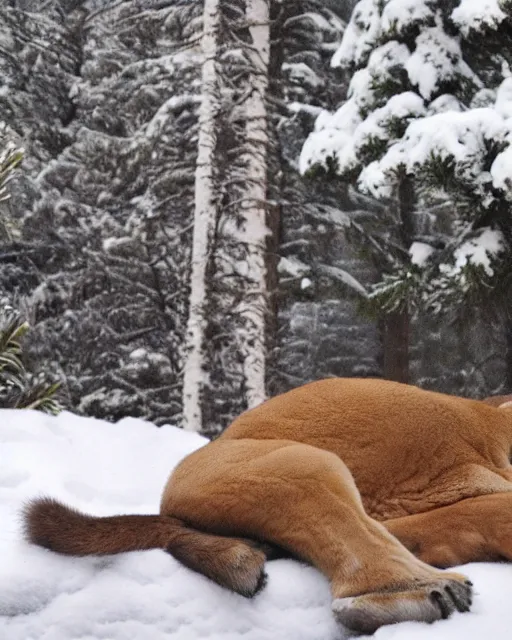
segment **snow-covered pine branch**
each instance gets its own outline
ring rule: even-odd
[[[426,277],[432,287],[435,276],[439,287],[469,290],[471,283],[495,287],[511,254],[512,150],[512,44],[509,36],[512,23],[512,3],[508,0],[461,0],[449,4],[442,0],[361,0],[356,6],[339,48],[332,60],[333,66],[341,66],[353,73],[346,101],[333,113],[324,112],[317,118],[315,129],[303,147],[300,169],[304,172],[321,167],[354,183],[360,191],[385,201],[396,195],[405,177],[423,199],[451,197],[455,204],[451,217],[452,238],[440,247],[434,247],[420,268],[432,267]],[[465,266],[471,267],[472,278]]]

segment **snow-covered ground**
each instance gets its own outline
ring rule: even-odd
[[[25,499],[45,492],[95,514],[157,512],[160,492],[170,470],[183,456],[205,443],[205,439],[169,426],[158,429],[140,420],[129,419],[113,424],[63,413],[57,419],[37,412],[0,410],[0,640],[187,640],[332,640],[343,637],[331,616],[328,584],[318,572],[291,560],[270,562],[268,566],[268,587],[252,601],[230,593],[185,568],[162,551],[140,552],[105,558],[65,558],[26,544],[20,538],[19,509]],[[509,640],[512,627],[512,565],[469,565],[462,570],[474,581],[477,593],[471,614],[455,614],[451,619],[430,625],[411,623],[382,628],[373,636],[378,640],[474,640],[484,638]]]

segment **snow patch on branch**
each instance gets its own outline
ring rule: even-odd
[[[351,20],[347,26],[340,46],[334,55],[331,61],[331,67],[359,66],[364,63],[368,55],[381,35],[381,24],[379,12],[379,0],[361,0],[356,6],[352,14]]]
[[[412,85],[417,86],[420,94],[426,99],[430,99],[442,83],[450,83],[465,78],[477,87],[481,87],[482,83],[476,75],[464,61],[459,43],[455,38],[448,36],[440,26],[425,29],[416,39],[416,48],[405,65]]]
[[[292,102],[286,105],[289,111],[295,113],[305,113],[316,118],[323,114],[329,114],[324,108],[304,103],[296,102]]]
[[[454,254],[455,264],[449,267],[444,265],[443,272],[447,275],[458,275],[466,265],[482,266],[488,276],[493,276],[493,271],[491,264],[491,259],[503,251],[505,246],[503,235],[500,231],[485,228],[480,230],[480,234],[472,239],[468,240],[455,250]]]
[[[464,107],[456,97],[451,94],[442,94],[428,105],[427,111],[427,115],[434,115],[440,113],[445,113],[450,111],[459,112],[463,111]]]
[[[369,121],[363,121],[363,114],[368,112],[375,103],[374,89],[376,81],[381,83],[392,79],[398,68],[403,67],[410,56],[408,47],[393,40],[376,49],[369,58],[367,68],[357,71],[353,76],[348,89],[348,100],[333,114],[325,111],[317,118],[314,131],[308,138],[303,147],[300,159],[300,171],[304,172],[314,165],[327,166],[328,159],[336,159],[338,173],[343,174],[355,170],[359,164],[356,149],[364,147],[370,135],[375,134],[379,120],[387,119],[389,124],[393,110],[398,108],[402,112],[396,117],[404,117],[402,98],[395,96],[386,107],[387,111],[378,111],[378,115],[372,114]],[[417,105],[413,111],[417,116],[421,99],[410,92],[408,102],[414,99]],[[382,137],[382,131],[378,134]]]
[[[160,135],[164,129],[170,117],[176,115],[177,113],[189,108],[194,109],[199,104],[201,104],[201,97],[193,94],[186,95],[174,96],[165,101],[152,118],[148,124],[146,130],[146,137],[152,139]]]
[[[490,29],[495,29],[507,18],[507,14],[500,8],[500,0],[461,0],[459,6],[454,9],[451,15],[452,19],[465,37],[472,31],[481,32]]]
[[[371,114],[362,122],[354,100],[347,101],[331,118],[325,118],[325,125],[319,120],[321,128],[316,135],[310,135],[303,148],[301,156],[301,170],[305,171],[311,166],[317,164],[325,164],[328,157],[335,159],[337,169],[340,174],[345,174],[357,168],[359,164],[359,158],[368,146],[379,143],[387,145],[396,139],[397,135],[395,128],[398,123],[405,123],[426,113],[423,101],[418,95],[412,92],[405,92],[391,98],[386,105]]]
[[[426,243],[417,241],[412,243],[409,249],[410,259],[411,257],[411,263],[417,266],[422,267],[426,264],[431,255],[435,252],[435,249],[430,245]]]
[[[358,280],[345,270],[338,267],[327,265],[319,265],[319,271],[325,275],[338,282],[347,286],[365,298],[368,297],[368,293],[366,289],[359,280]]]
[[[377,140],[388,142],[396,137],[393,131],[393,125],[397,123],[406,123],[412,119],[424,115],[426,112],[423,101],[418,95],[412,92],[406,92],[392,97],[387,104],[371,113],[356,129],[354,133],[354,145],[356,152],[360,152],[365,145],[370,141]]]
[[[492,177],[492,183],[495,188],[503,190],[508,201],[512,201],[512,146],[508,146],[505,150],[498,154],[491,167],[490,173]]]
[[[383,86],[387,82],[393,82],[400,69],[404,68],[410,56],[410,51],[406,45],[393,40],[379,47],[373,51],[369,58],[367,67],[355,73],[349,86],[348,97],[353,99],[362,113],[366,113],[370,109],[374,107],[377,101],[376,96],[376,89]]]
[[[512,118],[512,77],[506,77],[499,87],[497,91],[495,103],[495,108],[498,114],[505,119]]]
[[[298,62],[296,63],[284,63],[282,66],[282,71],[287,74],[290,81],[294,83],[302,84],[309,87],[311,90],[315,90],[324,85],[324,81],[306,64],[302,62]]]
[[[461,112],[450,112],[438,114],[415,121],[409,125],[403,138],[391,146],[381,159],[373,162],[360,173],[359,187],[377,197],[389,196],[395,181],[396,172],[402,168],[408,173],[415,173],[434,159],[455,163],[454,172],[457,179],[467,184],[471,184],[485,198],[484,186],[488,186],[494,179],[494,187],[504,183],[505,178],[511,179],[512,167],[508,162],[509,155],[500,154],[496,159],[490,173],[485,171],[485,163],[487,158],[489,145],[507,141],[510,137],[510,128],[494,109],[487,108]]]
[[[382,12],[382,30],[387,33],[392,32],[401,34],[406,30],[410,29],[411,25],[433,23],[435,19],[435,13],[432,6],[433,2],[414,0],[388,0]]]
[[[292,257],[288,258],[285,257],[281,257],[278,264],[278,273],[283,276],[287,276],[295,278],[298,278],[303,276],[311,271],[311,268],[306,264],[296,258]]]
[[[339,163],[347,169],[358,165],[353,148],[352,135],[357,126],[362,121],[357,106],[353,100],[349,100],[334,114],[322,113],[315,123],[315,131],[307,138],[301,153],[299,167],[302,173],[306,172],[310,167],[317,165],[325,166],[328,158],[337,157]]]

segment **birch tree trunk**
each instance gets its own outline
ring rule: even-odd
[[[265,400],[266,320],[268,301],[266,282],[266,244],[269,231],[266,224],[267,170],[267,154],[268,138],[266,97],[269,81],[270,30],[269,25],[269,0],[247,0],[246,15],[252,42],[248,49],[252,67],[250,83],[252,89],[245,103],[245,115],[246,155],[244,164],[246,168],[246,178],[241,208],[242,222],[242,239],[247,249],[247,287],[244,301],[240,308],[243,325],[240,337],[248,408],[252,408]]]
[[[202,397],[204,388],[208,383],[208,374],[206,360],[205,330],[207,325],[208,293],[207,275],[212,253],[217,217],[217,202],[215,184],[215,158],[217,119],[220,105],[217,66],[216,62],[218,47],[220,16],[219,0],[204,0],[202,47],[203,60],[202,67],[202,101],[199,113],[198,151],[195,178],[195,202],[191,265],[189,311],[187,326],[183,383],[183,427],[188,431],[202,431]]]

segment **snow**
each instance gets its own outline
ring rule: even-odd
[[[355,278],[345,270],[335,266],[325,265],[319,265],[319,271],[334,280],[349,287],[351,289],[364,297],[369,296],[364,286]]]
[[[471,109],[476,108],[480,108],[491,107],[495,104],[496,96],[496,91],[492,89],[487,88],[483,88],[476,92],[472,98],[469,106]]]
[[[393,37],[401,37],[415,27],[432,27],[439,19],[439,1],[433,0],[362,0],[356,5],[346,29],[341,43],[331,61],[333,67],[342,66],[349,67],[353,65],[359,67],[365,63],[369,54],[378,42]],[[460,0],[459,4],[452,10],[451,18],[465,38],[472,32],[483,32],[487,29],[496,29],[507,17],[507,13],[501,8],[502,0]]]
[[[342,41],[331,61],[332,67],[359,67],[366,63],[368,56],[378,42],[398,37],[415,25],[431,26],[436,22],[435,3],[429,0],[377,0],[361,0],[356,6],[344,33]]]
[[[359,108],[361,114],[365,113],[370,109],[374,107],[376,102],[375,95],[375,89],[389,81],[396,80],[397,70],[404,67],[410,55],[408,47],[393,40],[375,49],[369,57],[366,69],[362,69],[354,75],[349,86],[348,97],[353,99]]]
[[[411,263],[420,267],[424,266],[428,259],[435,251],[433,247],[426,243],[417,241],[412,243],[409,249],[409,253],[411,257]]]
[[[444,113],[450,111],[464,111],[463,107],[457,98],[451,94],[443,94],[435,99],[428,105],[427,114],[430,115],[434,115],[438,113]]]
[[[357,185],[360,190],[376,198],[389,198],[393,193],[397,178],[404,171],[419,177],[433,160],[447,162],[457,181],[469,187],[484,207],[489,207],[501,196],[512,202],[512,78],[508,68],[502,70],[503,81],[496,91],[482,87],[482,82],[463,59],[459,36],[448,35],[442,20],[439,0],[361,0],[356,6],[339,48],[332,59],[333,66],[355,67],[345,102],[334,113],[322,112],[317,119],[314,130],[307,138],[300,157],[300,169],[302,173],[315,166],[333,169],[342,177],[351,179],[358,174]],[[498,0],[461,0],[452,15],[462,33],[475,28],[475,21],[482,20],[497,27],[504,15]],[[437,95],[443,86],[463,86],[467,96],[446,94]],[[420,30],[413,45],[395,40],[419,26]],[[490,148],[498,152],[489,169]],[[406,90],[413,86],[419,95]],[[392,87],[395,95],[386,99]],[[406,73],[410,84],[402,82]]]
[[[313,166],[319,164],[324,165],[327,158],[336,157],[343,167],[357,167],[357,162],[351,141],[353,131],[361,121],[358,108],[353,100],[348,100],[333,116],[325,112],[318,117],[315,124],[315,131],[310,134],[303,145],[299,162],[299,169],[303,173]]]
[[[147,125],[145,133],[148,139],[153,139],[161,135],[171,115],[186,109],[195,109],[201,102],[201,98],[193,94],[173,96],[160,106]]]
[[[461,0],[459,6],[454,9],[451,15],[452,19],[466,37],[471,30],[477,31],[483,31],[487,28],[496,29],[507,17],[506,13],[500,8],[500,0]]]
[[[356,129],[353,135],[355,149],[358,154],[369,142],[379,140],[388,142],[393,139],[392,130],[393,123],[398,121],[402,123],[418,117],[425,114],[425,110],[423,100],[416,94],[412,92],[405,92],[394,96],[382,107],[372,112]]]
[[[332,116],[325,115],[317,120],[316,129],[308,138],[302,149],[300,167],[302,172],[316,164],[325,165],[328,158],[336,158],[338,173],[346,174],[358,167],[367,146],[379,141],[387,143],[387,149],[381,158],[366,165],[360,172],[358,185],[361,190],[378,198],[385,198],[391,195],[396,177],[396,170],[403,166],[409,173],[415,173],[433,158],[454,161],[457,178],[479,190],[485,207],[487,187],[492,183],[493,187],[503,190],[508,198],[512,200],[512,78],[507,78],[499,88],[495,106],[462,111],[457,100],[451,95],[440,96],[426,110],[420,97],[410,91],[392,97],[385,106],[375,110],[363,121],[359,116],[354,99],[350,99]],[[491,144],[504,144],[504,149],[496,157],[489,171],[484,170],[488,156],[488,149]],[[410,123],[401,139],[393,140],[393,125],[397,120]]]
[[[441,83],[448,83],[458,80],[462,77],[467,78],[477,87],[481,87],[481,82],[463,59],[460,46],[456,39],[447,35],[441,27],[437,26],[422,31],[416,39],[416,46],[405,66],[411,83],[417,87],[422,97],[429,100]]]
[[[512,200],[512,146],[508,146],[504,151],[497,155],[491,167],[491,174],[493,178],[493,186],[504,191],[507,200]]]
[[[459,273],[466,264],[471,264],[477,266],[482,266],[488,275],[492,275],[493,271],[491,267],[491,258],[504,250],[504,241],[503,234],[498,231],[486,228],[481,230],[478,236],[464,242],[454,253],[455,265],[452,270],[452,273]]]
[[[512,118],[512,77],[506,77],[498,88],[495,103],[495,108],[498,114],[505,119]]]
[[[385,4],[382,13],[382,27],[385,32],[393,31],[397,33],[402,34],[405,29],[410,29],[410,26],[416,24],[426,24],[434,20],[434,12],[430,3],[423,0],[388,0]]]
[[[290,276],[296,278],[302,277],[304,274],[308,273],[311,269],[309,266],[298,259],[292,256],[288,258],[286,257],[281,257],[277,267],[279,274],[286,276]]]
[[[310,288],[313,284],[312,280],[309,278],[303,278],[301,281],[300,286],[301,290],[305,290]]]
[[[281,67],[282,71],[286,74],[292,83],[303,84],[313,91],[318,89],[325,83],[308,65],[302,62],[298,62],[296,63],[283,63]]]
[[[39,494],[49,494],[99,516],[117,513],[156,513],[161,491],[171,468],[188,453],[205,444],[205,438],[167,425],[158,429],[142,420],[128,418],[114,424],[64,413],[55,418],[34,411],[0,410],[0,557],[0,637],[9,640],[269,640],[341,640],[343,635],[331,616],[329,588],[324,578],[314,569],[287,559],[268,563],[269,585],[252,601],[230,593],[184,567],[162,551],[138,552],[103,558],[67,558],[27,544],[20,537],[19,510],[24,501]],[[374,636],[376,640],[479,640],[483,637],[505,640],[512,625],[512,611],[509,604],[512,575],[510,565],[472,564],[462,569],[476,584],[476,595],[472,611],[432,625],[405,623],[380,629]]]
[[[341,44],[331,60],[331,67],[356,65],[357,66],[363,64],[368,54],[381,34],[381,24],[379,12],[379,0],[361,0],[355,7],[350,20],[345,30]]]
[[[402,139],[390,147],[381,159],[373,162],[362,171],[359,178],[359,187],[377,197],[387,196],[392,189],[394,182],[393,174],[400,167],[404,167],[407,172],[412,173],[417,171],[418,167],[426,165],[432,158],[455,162],[455,174],[458,179],[468,184],[472,183],[475,189],[481,188],[482,204],[486,205],[484,187],[493,181],[494,186],[503,183],[511,173],[512,167],[507,161],[506,155],[499,161],[502,154],[498,155],[489,173],[484,170],[489,142],[506,141],[509,134],[509,127],[496,113],[494,109],[484,108],[461,112],[452,111],[437,114],[414,121],[409,125]]]
[[[286,105],[288,110],[293,113],[299,113],[303,112],[315,117],[317,117],[323,113],[327,113],[326,110],[321,107],[304,103],[296,102],[291,102]]]
[[[315,121],[315,129],[308,137],[302,149],[300,159],[300,169],[302,173],[315,164],[325,165],[328,158],[335,158],[339,174],[349,173],[359,165],[358,154],[369,142],[390,139],[389,126],[398,119],[417,117],[425,113],[422,98],[411,92],[405,92],[391,98],[385,106],[370,114],[364,121],[360,115],[373,106],[373,92],[371,87],[376,77],[381,81],[390,76],[390,70],[405,62],[409,55],[407,47],[396,42],[392,41],[374,51],[370,57],[367,69],[358,71],[353,75],[348,91],[348,99],[333,115],[325,111]]]

